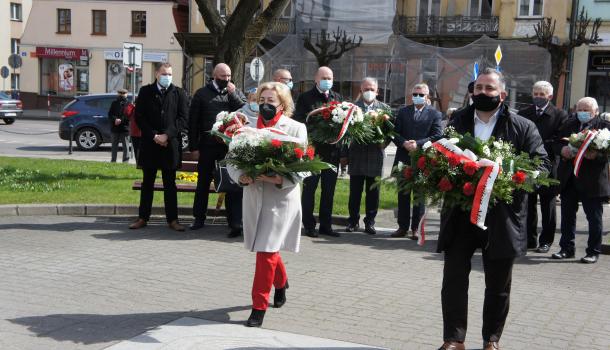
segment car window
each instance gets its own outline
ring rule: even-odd
[[[11,99],[11,97],[9,95],[2,92],[0,92],[0,99]]]
[[[94,108],[99,109],[106,111],[108,111],[111,105],[115,98],[116,97],[109,97],[107,98],[101,98],[89,99],[85,101],[85,104],[89,106]]]

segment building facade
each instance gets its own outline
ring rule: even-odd
[[[123,65],[123,43],[138,43],[143,45],[142,68],[136,70],[136,88],[154,81],[156,65],[167,61],[173,65],[173,81],[181,86],[183,67],[182,49],[173,36],[180,24],[180,5],[174,1],[107,1],[85,0],[39,0],[34,2],[28,23],[21,39],[21,48],[23,61],[21,95],[26,108],[46,108],[49,100],[53,106],[59,106],[77,95],[112,92],[123,87],[132,90],[132,71]]]
[[[0,33],[0,66],[6,66],[8,69],[8,62],[10,54],[16,54],[21,55],[20,42],[25,26],[27,22],[32,4],[32,0],[0,0]],[[9,75],[6,79],[2,79],[1,86],[3,91],[18,91],[20,87],[21,75],[21,68],[13,69],[11,67]]]

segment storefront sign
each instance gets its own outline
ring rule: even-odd
[[[143,54],[143,61],[146,62],[163,62],[163,63],[168,61],[168,54],[163,52],[146,52],[146,50]],[[105,60],[116,60],[123,61],[123,50],[104,50],[104,56]]]
[[[598,70],[610,70],[610,54],[598,54],[596,55],[592,55],[591,58],[591,67]]]
[[[79,60],[84,61],[88,60],[88,49],[72,48],[64,48],[42,47],[36,47],[36,57],[41,58],[62,58],[68,60]]]

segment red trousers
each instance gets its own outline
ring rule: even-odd
[[[268,306],[270,292],[273,285],[276,288],[283,288],[287,281],[287,276],[285,267],[279,252],[272,253],[264,252],[257,252],[256,259],[256,267],[252,290],[253,309],[262,310],[266,310]]]

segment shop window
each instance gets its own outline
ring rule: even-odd
[[[519,0],[519,17],[538,17],[542,16],[543,12],[543,0]]]
[[[11,54],[19,54],[20,52],[20,39],[11,38]]]
[[[104,10],[92,10],[92,34],[95,35],[106,35],[106,11]]]
[[[132,92],[132,74],[130,70],[124,67],[122,61],[107,61],[107,85],[106,92],[115,92],[119,89],[124,88]],[[136,91],[142,86],[142,71],[137,69],[136,76]]]
[[[20,74],[17,73],[13,74],[12,72],[11,77],[11,89],[14,90],[20,90]]]
[[[79,65],[84,62],[78,61],[68,61],[63,59],[45,58],[40,58],[41,70],[41,95],[73,96],[81,94],[87,94],[89,91],[89,67],[85,65]]]
[[[10,19],[13,21],[22,21],[22,5],[17,3],[10,3]]]
[[[70,34],[71,32],[71,10],[69,9],[57,9],[57,33],[60,34]]]
[[[144,11],[132,11],[132,36],[146,36],[146,12]]]

